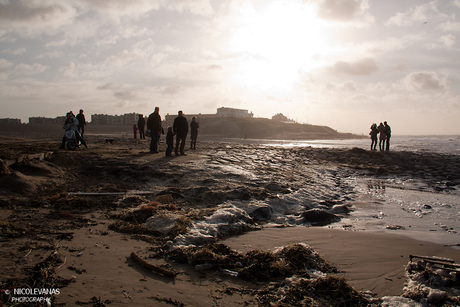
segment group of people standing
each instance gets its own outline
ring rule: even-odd
[[[186,155],[185,151],[185,144],[187,135],[189,131],[189,127],[188,122],[182,111],[178,111],[178,116],[174,119],[173,126],[167,128],[166,141],[167,147],[166,152],[166,156],[172,156],[172,150],[174,149],[176,156],[182,155]],[[150,145],[150,153],[159,153],[158,148],[159,138],[161,134],[164,134],[164,130],[162,127],[161,117],[159,113],[159,107],[155,107],[154,112],[150,114],[147,120],[147,130],[150,131],[151,140]],[[196,149],[196,143],[198,132],[199,124],[194,116],[190,124],[191,132],[191,144],[190,149]],[[138,126],[139,131],[143,131],[145,126],[145,119],[139,115]],[[176,143],[174,148],[174,136],[176,136]]]
[[[85,117],[84,112],[81,108],[79,112],[76,117],[73,112],[69,111],[66,115],[66,119],[64,123],[64,128],[66,131],[70,130],[74,131],[76,140],[87,148],[88,148],[86,142],[83,138],[84,133],[86,124],[86,120]],[[62,149],[65,148],[66,137],[64,134],[60,148]]]
[[[380,123],[378,127],[376,123],[372,124],[370,128],[371,130],[369,134],[371,137],[372,142],[371,143],[371,150],[376,150],[377,141],[377,137],[378,135],[379,143],[379,150],[382,151],[389,151],[390,146],[391,130],[390,126],[388,124],[386,120],[384,123]]]

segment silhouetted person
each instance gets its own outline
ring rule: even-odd
[[[133,126],[133,129],[134,139],[137,139],[137,133],[139,129],[135,123]]]
[[[145,139],[145,120],[142,114],[139,114],[138,122],[137,125],[139,129],[139,138],[141,139]]]
[[[391,131],[391,127],[387,124],[387,120],[386,122],[385,120],[384,125],[386,129],[386,151],[389,151],[390,145]]]
[[[80,133],[81,137],[83,137],[85,129],[86,123],[85,117],[83,113],[84,112],[81,108],[78,115],[77,113],[76,119],[77,119],[79,123],[78,126],[78,132]]]
[[[380,123],[378,127],[379,133],[379,150],[382,151],[385,149],[386,135],[386,127],[382,124],[384,123]]]
[[[196,143],[198,132],[199,124],[196,120],[196,117],[192,117],[192,120],[190,124],[191,130],[191,140],[190,149],[196,149]]]
[[[178,117],[175,118],[173,125],[173,131],[176,135],[176,139],[175,154],[179,156],[179,149],[180,151],[180,155],[186,155],[184,152],[186,137],[188,133],[188,123],[187,119],[183,116],[183,112],[179,110],[178,114]],[[180,144],[180,149],[179,146],[179,142]]]
[[[159,133],[161,130],[161,117],[159,114],[159,107],[155,107],[155,111],[149,115],[147,122],[147,129],[151,130],[150,135],[151,135],[150,152],[153,153],[158,153],[158,137]]]
[[[370,128],[371,130],[369,134],[371,138],[372,142],[371,143],[371,150],[376,150],[377,142],[378,144],[377,138],[377,134],[378,136],[379,131],[375,122],[374,124],[372,124]]]
[[[167,147],[165,155],[168,156],[172,156],[172,151],[174,147],[174,134],[172,130],[172,127],[169,126],[167,129],[166,140]]]

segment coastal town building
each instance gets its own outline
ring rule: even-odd
[[[21,124],[21,120],[20,119],[12,118],[0,118],[0,124]]]
[[[61,124],[61,125],[65,122],[66,118],[65,116],[61,116],[53,118],[41,117],[29,117],[29,124]]]

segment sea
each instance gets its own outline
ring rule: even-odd
[[[350,215],[339,222],[328,226],[332,228],[342,228],[354,231],[372,231],[390,233],[408,236],[415,239],[453,246],[460,249],[460,185],[454,186],[453,190],[438,192],[419,188],[425,184],[414,178],[399,178],[392,176],[379,178],[377,184],[374,178],[362,178],[351,177],[347,179],[349,184],[354,187],[356,197],[349,203],[355,208]],[[428,152],[441,154],[458,155],[460,164],[460,135],[395,135],[391,137],[390,151]],[[287,141],[275,141],[265,142],[266,145],[288,147],[345,148],[355,148],[370,149],[371,139],[344,139],[341,140]]]
[[[395,135],[391,137],[390,150],[395,151],[427,152],[431,152],[447,154],[460,154],[460,135]],[[276,145],[286,147],[296,147],[337,148],[355,148],[370,149],[371,141],[369,138],[361,138],[359,139],[320,140],[302,141],[290,141],[276,140],[262,142],[267,145]]]

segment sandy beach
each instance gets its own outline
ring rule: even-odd
[[[409,281],[407,267],[411,255],[448,258],[455,262],[460,262],[456,228],[445,231],[430,229],[415,220],[409,226],[388,214],[378,217],[388,203],[374,195],[375,187],[367,183],[388,182],[381,178],[417,179],[417,192],[429,192],[455,197],[460,183],[460,163],[457,156],[399,152],[381,153],[358,149],[282,148],[272,146],[199,140],[198,149],[178,157],[166,158],[163,153],[149,154],[147,140],[134,140],[127,136],[101,134],[87,134],[89,149],[58,150],[60,140],[51,140],[53,136],[23,138],[4,135],[0,137],[2,168],[0,179],[1,267],[1,300],[5,306],[13,305],[14,289],[31,288],[59,288],[59,294],[51,296],[53,306],[248,306],[265,306],[269,302],[274,305],[310,306],[378,306],[391,301],[416,306],[423,303],[458,303],[458,297],[448,291],[459,288],[455,270],[441,270],[452,280],[433,290],[420,290],[420,294],[404,288]],[[293,265],[298,257],[305,256],[301,263],[314,258],[312,267]],[[338,287],[333,294],[320,291],[320,282],[327,282],[327,288]],[[142,266],[132,253],[154,268]],[[197,270],[200,264],[210,264],[207,270]],[[268,259],[273,259],[273,265],[262,265]],[[105,142],[106,138],[115,139],[111,145]],[[431,267],[432,274],[444,274]],[[431,231],[439,236],[424,236]]]

